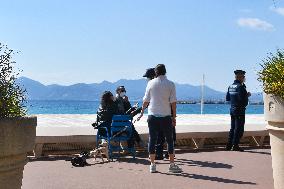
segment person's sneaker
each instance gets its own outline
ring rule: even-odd
[[[154,173],[157,172],[156,169],[156,164],[151,164],[150,167],[150,173]]]
[[[165,153],[164,157],[165,159],[169,159],[169,154],[167,153]]]
[[[236,151],[243,152],[244,150],[237,145],[234,145],[231,150],[232,151]]]
[[[171,173],[178,173],[182,172],[182,170],[179,166],[178,168],[178,165],[174,164],[170,164],[168,172],[169,171]]]

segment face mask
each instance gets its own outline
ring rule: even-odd
[[[122,97],[123,97],[127,94],[124,92],[122,92],[119,94],[121,98]]]

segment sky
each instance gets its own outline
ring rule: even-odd
[[[256,73],[262,61],[270,52],[274,53],[277,48],[284,48],[284,0],[185,0],[157,0],[153,1],[123,0],[90,0],[74,1],[70,0],[1,1],[0,12],[0,42],[7,45],[13,49],[21,52],[13,58],[17,61],[17,66],[23,70],[22,75],[38,81],[44,84],[55,84],[68,85],[76,83],[98,83],[105,80],[113,82],[122,79],[141,79],[146,69],[161,63],[166,65],[168,78],[178,83],[197,85],[201,84],[202,74],[205,74],[205,84],[217,90],[225,91],[228,85],[234,81],[234,69],[242,69],[246,71],[247,83],[248,90],[253,92],[262,91]]]

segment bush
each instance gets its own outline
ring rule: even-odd
[[[13,50],[9,49],[7,46],[0,43],[0,118],[5,118],[18,117],[25,116],[26,114],[25,104],[26,100],[25,96],[26,90],[21,88],[17,83],[17,77],[19,73],[14,71],[13,66],[13,65],[17,62],[13,61],[12,56],[16,54]]]
[[[270,94],[281,97],[283,100],[284,98],[284,51],[279,49],[278,49],[276,53],[275,54],[271,53],[270,53],[266,59],[264,59],[262,64],[261,65],[262,69],[258,72],[258,80],[262,82],[263,84],[263,89],[265,93]]]

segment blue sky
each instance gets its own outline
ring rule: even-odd
[[[272,0],[223,0],[215,1],[209,0],[145,1],[123,0],[89,1],[85,0],[79,1],[57,1],[53,0],[45,1],[28,1],[3,1],[0,6],[1,42],[7,44],[11,48],[22,51],[15,57],[19,67],[24,70],[23,75],[46,84],[56,83],[66,85],[81,82],[89,83],[100,82],[104,80],[115,81],[122,78],[131,79],[140,79],[146,68],[162,63],[167,66],[169,79],[179,83],[185,83],[197,85],[201,83],[202,74],[206,74],[206,84],[215,89],[224,91],[234,78],[233,69],[243,69],[247,71],[247,86],[250,91],[261,91],[257,79],[256,72],[262,59],[270,52],[275,52],[277,48],[284,48],[284,0],[275,0],[275,6]]]

